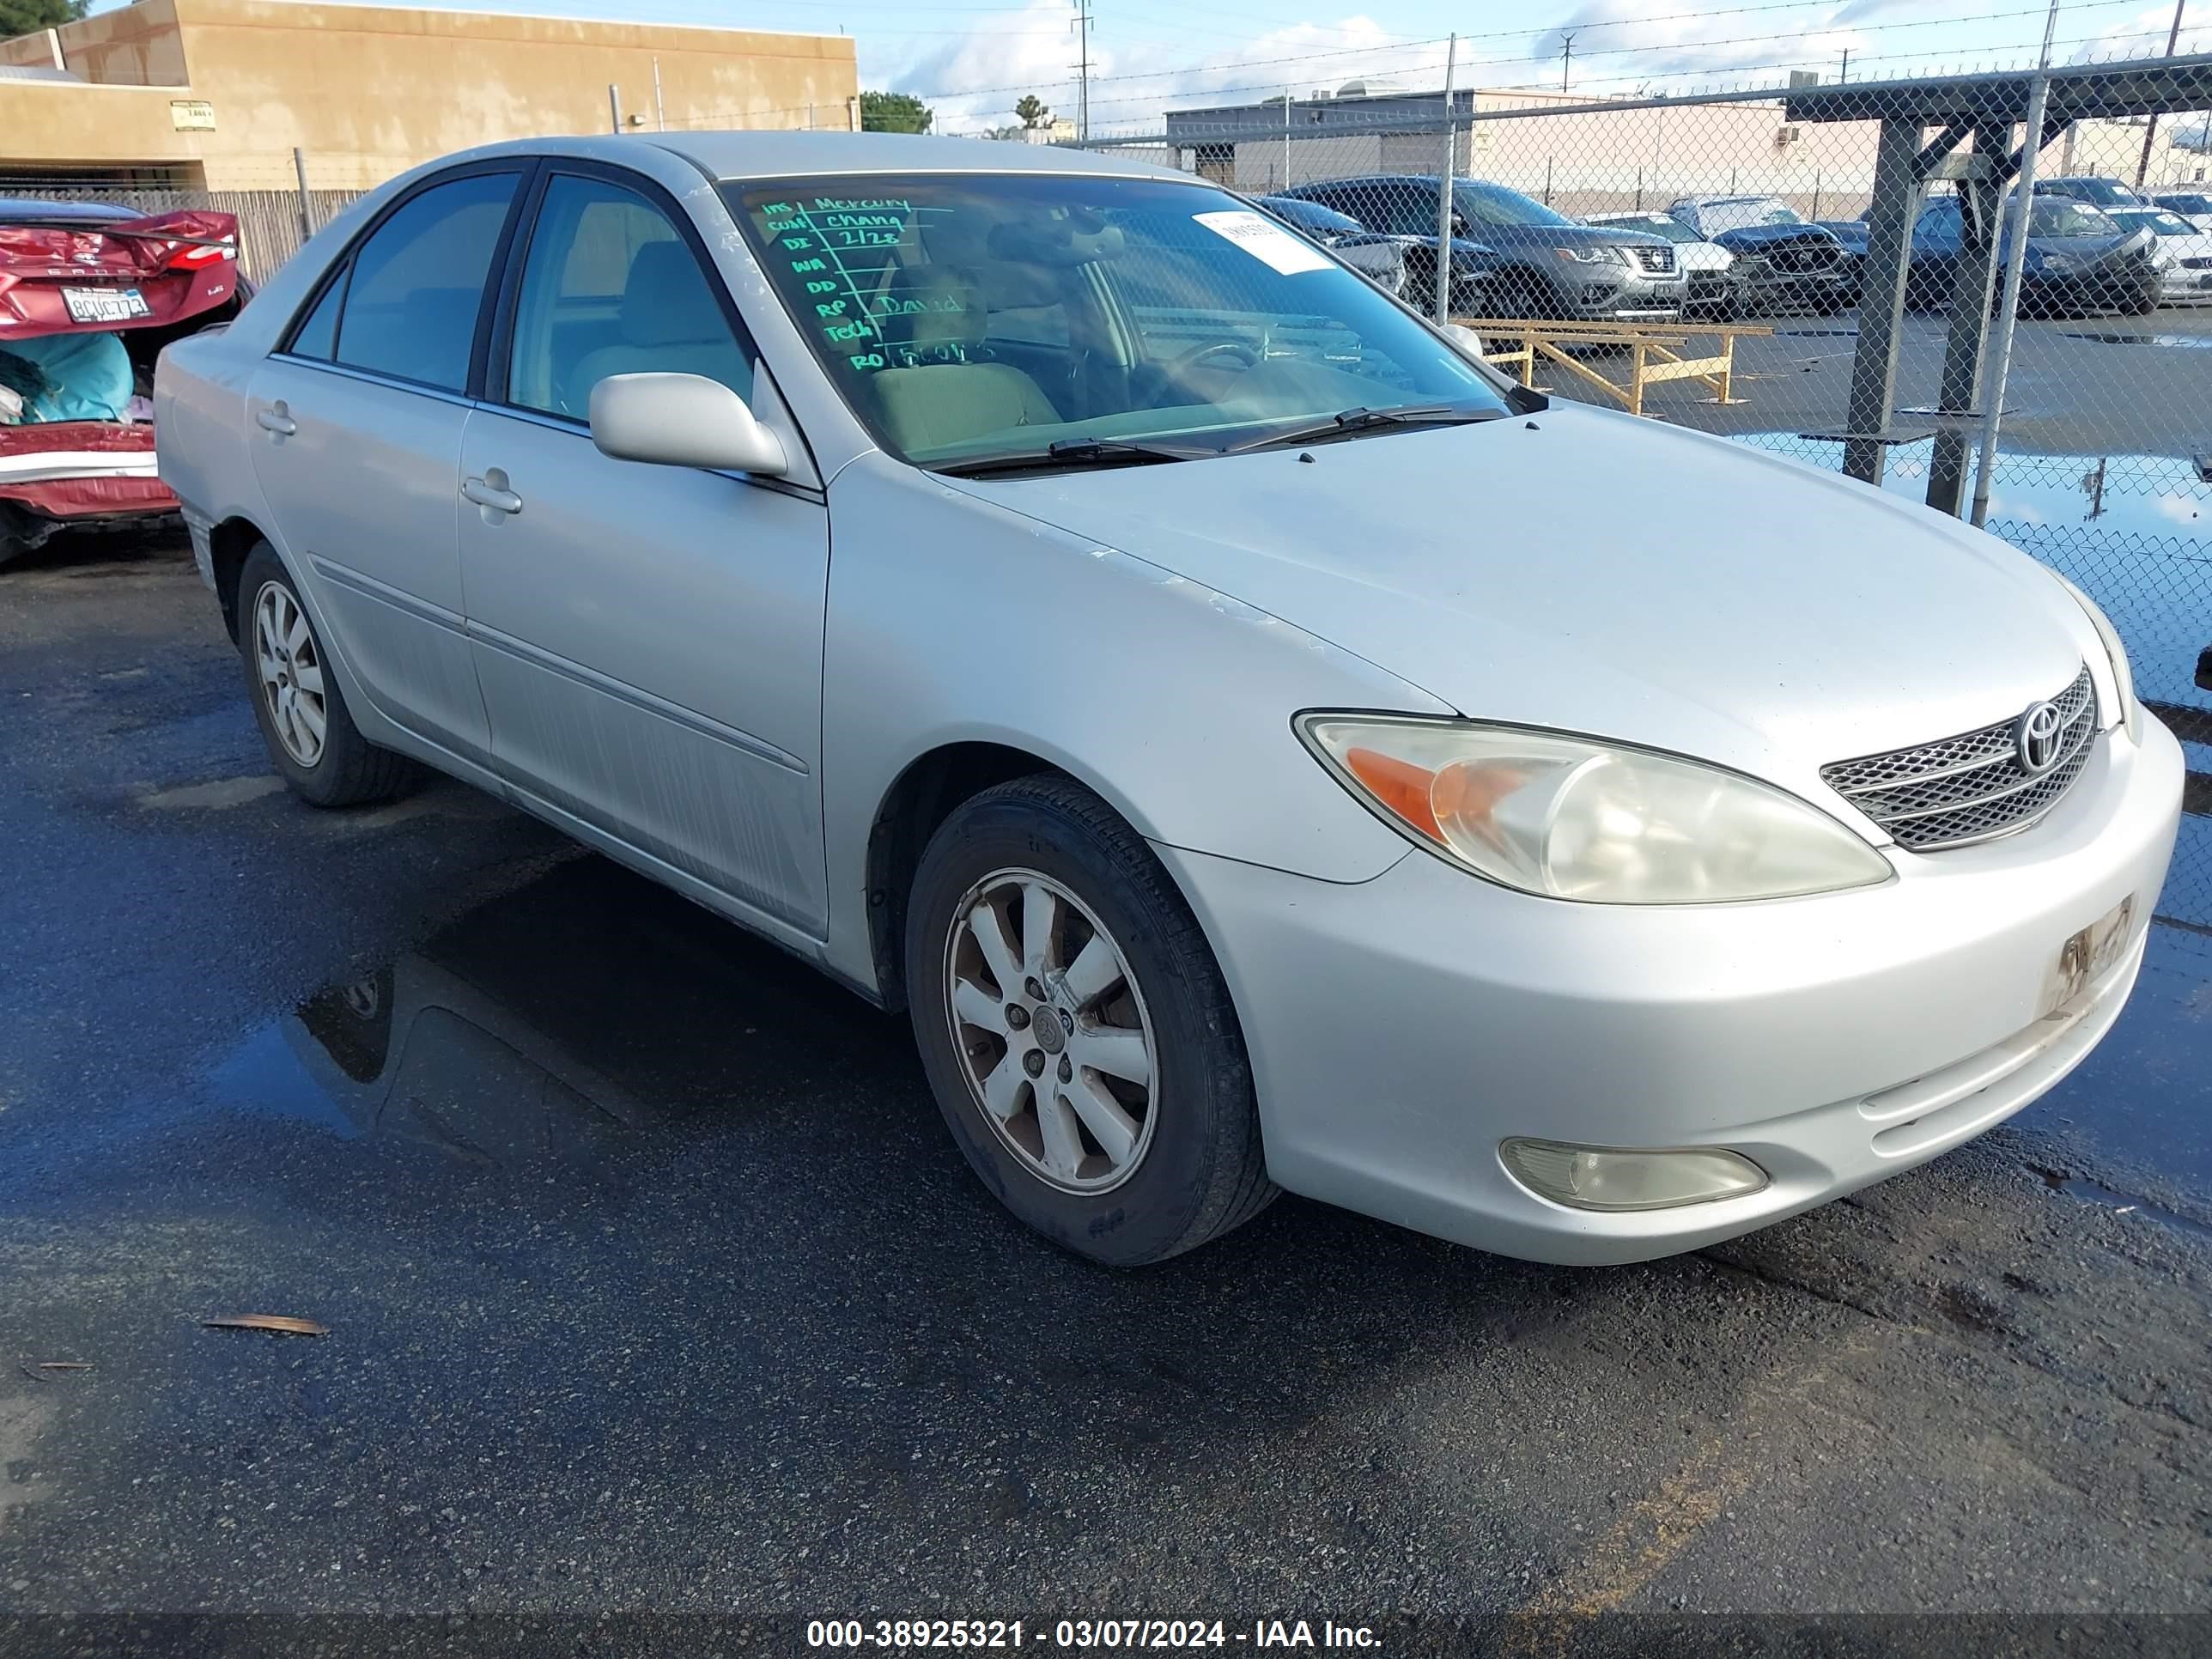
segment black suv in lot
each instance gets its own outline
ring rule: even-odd
[[[1492,270],[1481,301],[1486,313],[1499,319],[1554,318],[1580,320],[1671,320],[1679,315],[1687,288],[1671,243],[1659,236],[1584,226],[1516,191],[1486,182],[1455,179],[1451,190],[1452,261],[1456,287],[1463,263]],[[1378,230],[1435,241],[1441,180],[1435,175],[1380,175],[1296,185],[1280,193],[1322,204]],[[1414,249],[1408,246],[1408,299],[1419,304],[1413,262]],[[1432,260],[1417,287],[1432,295]]]

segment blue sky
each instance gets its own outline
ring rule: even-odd
[[[2044,0],[1370,0],[1364,4],[1309,3],[1309,0],[1092,0],[1093,131],[1141,130],[1174,105],[1310,91],[1357,77],[1390,76],[1413,87],[1440,84],[1447,33],[1461,33],[1460,82],[1559,85],[1561,29],[1575,31],[1573,86],[1595,94],[1772,84],[1795,67],[1835,75],[1848,48],[1853,80],[1944,68],[2032,64],[2042,34]],[[1004,124],[1022,90],[1034,90],[1059,112],[1074,112],[1073,0],[471,0],[469,9],[848,33],[856,38],[863,85],[915,92],[929,99],[944,128]],[[2173,0],[2062,0],[2057,30],[2059,58],[2153,54],[2163,50]],[[2182,49],[2212,50],[2212,0],[2189,0]]]

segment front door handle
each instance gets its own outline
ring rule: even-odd
[[[472,477],[465,480],[461,492],[465,499],[492,512],[509,515],[520,513],[524,505],[522,498],[507,487],[507,476],[501,469],[492,468],[483,477]]]
[[[269,407],[257,411],[256,419],[260,428],[278,437],[293,435],[297,430],[296,423],[289,416],[286,404],[281,399]]]

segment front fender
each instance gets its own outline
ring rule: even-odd
[[[949,744],[985,742],[1023,750],[1085,782],[1152,842],[1342,883],[1370,879],[1404,854],[1405,843],[1356,803],[1308,756],[1291,730],[1292,715],[1311,707],[1382,707],[1449,715],[1443,704],[1394,675],[1274,616],[1147,561],[1140,550],[1105,547],[875,453],[844,469],[830,490],[833,549],[824,645],[823,769],[832,966],[865,985],[876,981],[866,915],[868,836],[880,805],[915,761]]]

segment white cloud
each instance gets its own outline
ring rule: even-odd
[[[1443,46],[1407,46],[1367,17],[1355,15],[1331,24],[1299,23],[1255,32],[1249,40],[1195,57],[1175,44],[1151,41],[1117,46],[1093,37],[1091,118],[1094,134],[1157,128],[1165,108],[1188,106],[1218,94],[1239,102],[1291,89],[1302,94],[1350,79],[1389,76],[1418,87],[1441,80]],[[956,132],[985,130],[1012,122],[1012,108],[1024,92],[1033,92],[1061,116],[1076,115],[1076,46],[1065,0],[1033,0],[1024,11],[1000,15],[953,42],[892,42],[864,67],[866,82],[923,95],[936,112],[934,130]]]

